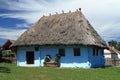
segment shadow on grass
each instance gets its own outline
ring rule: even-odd
[[[107,68],[108,67],[114,67],[111,65],[106,65],[105,67]]]
[[[10,63],[10,60],[2,58],[0,59],[0,63],[5,62],[6,63]]]
[[[107,65],[100,67],[95,67],[91,69],[97,69],[99,68],[103,69],[111,67],[114,67],[111,65]]]
[[[10,73],[10,69],[6,67],[0,67],[0,73]]]

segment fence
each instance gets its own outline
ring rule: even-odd
[[[116,59],[106,58],[105,61],[105,65],[112,66],[120,66],[120,59]]]
[[[0,60],[0,62],[12,63],[16,63],[16,58],[14,57],[2,57]]]

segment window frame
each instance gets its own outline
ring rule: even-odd
[[[65,57],[65,49],[63,48],[59,48],[59,54],[61,57]]]
[[[99,48],[93,48],[93,56],[99,56]]]
[[[74,55],[75,56],[81,56],[81,52],[80,48],[75,48],[73,49]]]

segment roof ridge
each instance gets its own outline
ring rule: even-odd
[[[64,10],[62,10],[62,13],[55,12],[55,14],[48,13],[50,14],[46,16],[44,15],[41,17],[47,17],[56,15],[67,14],[77,12],[81,12],[81,8],[77,9],[75,10],[77,11],[73,11],[69,10],[68,12],[64,12]]]

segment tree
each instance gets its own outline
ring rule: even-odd
[[[118,41],[112,40],[108,42],[109,44],[109,46],[114,47],[116,48],[117,42]]]
[[[119,50],[120,50],[120,42],[117,42],[116,49]]]
[[[112,40],[108,42],[109,46],[113,47],[118,50],[120,50],[120,42],[117,42],[116,40]]]

